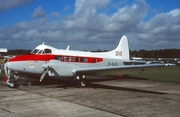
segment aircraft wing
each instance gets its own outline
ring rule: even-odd
[[[98,67],[82,68],[77,68],[72,70],[73,73],[76,74],[89,74],[102,72],[109,71],[119,71],[123,70],[138,69],[142,69],[156,67],[161,67],[170,66],[170,64],[145,64],[141,65],[133,65],[117,66],[112,66],[102,67]]]

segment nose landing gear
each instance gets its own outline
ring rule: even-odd
[[[10,88],[15,88],[16,87],[16,83],[14,82],[12,82],[8,79],[6,82],[6,83],[9,87]]]

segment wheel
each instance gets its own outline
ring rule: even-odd
[[[80,81],[80,85],[81,87],[85,87],[86,86],[86,82],[87,81],[84,80]]]
[[[81,88],[87,87],[86,86],[87,84],[85,80],[79,80],[78,83],[78,87]]]
[[[79,75],[81,76],[76,76],[75,79],[77,82],[77,87],[82,88],[86,87],[87,86],[86,75]]]
[[[11,88],[15,88],[16,84],[15,86],[15,83],[10,83],[9,86]]]

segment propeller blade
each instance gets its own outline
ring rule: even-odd
[[[44,70],[40,78],[40,81],[41,83],[47,73],[48,71],[48,69],[44,69]]]

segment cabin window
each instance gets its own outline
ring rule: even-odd
[[[73,62],[78,62],[78,57],[73,57]]]
[[[96,58],[93,58],[95,64],[97,62]]]
[[[62,61],[62,56],[55,56],[55,60],[59,60]]]
[[[69,60],[70,63],[72,61],[72,57],[70,55]]]
[[[45,49],[45,51],[44,49],[45,53],[51,53],[53,52],[49,49]]]
[[[86,57],[72,56],[71,56],[57,55],[56,55],[54,59],[57,60],[59,60],[63,62],[79,62],[88,63],[92,63],[101,62],[102,60],[102,58],[96,58]]]
[[[71,60],[72,59],[68,56],[64,56],[64,61],[66,62],[70,62]]]
[[[85,57],[81,57],[80,60],[80,62],[87,62],[86,58]]]

